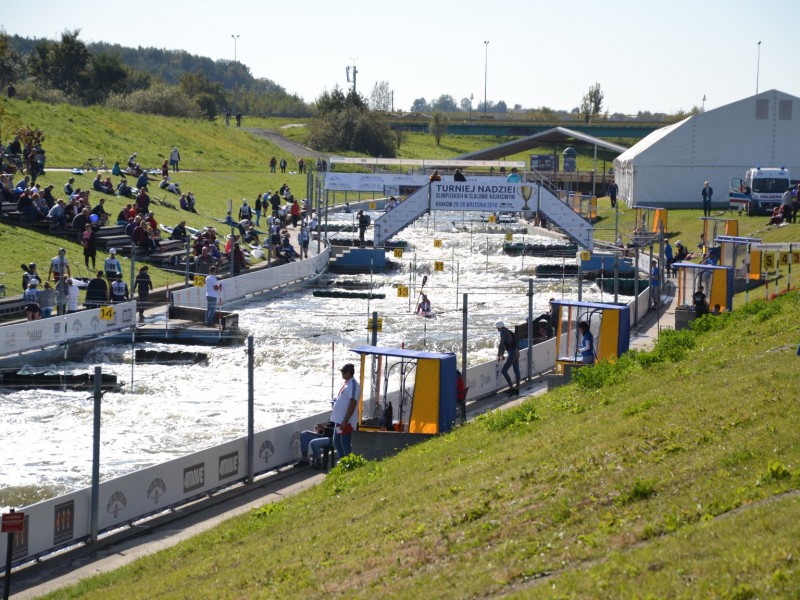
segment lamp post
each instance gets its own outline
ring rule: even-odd
[[[472,105],[474,98],[474,94],[471,93],[470,98],[470,122],[472,119]]]
[[[488,47],[489,41],[484,41],[485,47],[485,72],[484,85],[484,113],[488,112],[487,111],[487,89],[488,67]]]
[[[237,62],[237,41],[240,36],[239,34],[235,35],[231,34],[231,36],[234,41],[234,62]]]
[[[759,84],[760,59],[760,51],[761,41],[758,41],[757,45],[758,49],[757,56],[757,68],[756,89],[756,95],[758,94]]]

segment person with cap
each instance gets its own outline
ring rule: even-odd
[[[122,278],[122,272],[118,272],[107,276],[110,283],[110,300],[115,303],[129,301],[129,291],[127,283]]]
[[[121,273],[122,269],[121,264],[117,257],[117,252],[116,248],[111,248],[109,251],[109,255],[104,261],[104,270],[108,281],[113,281],[117,273]]]
[[[509,396],[519,394],[520,373],[519,362],[519,350],[516,335],[505,326],[504,322],[498,320],[496,327],[500,335],[500,341],[498,347],[498,362],[503,360],[504,354],[508,354],[506,360],[501,370],[501,373],[505,379],[509,388],[507,392]],[[512,385],[512,382],[508,372],[512,367],[516,380],[516,386]]]
[[[41,278],[37,272],[37,268],[35,263],[30,263],[26,266],[23,262],[22,266],[24,273],[22,279],[22,286],[23,292],[28,289],[28,284],[34,279],[41,281]]]
[[[246,220],[250,220],[252,215],[252,211],[246,199],[242,199],[242,204],[239,210],[239,221]]]
[[[205,326],[214,326],[214,319],[218,302],[221,296],[222,284],[216,276],[216,266],[210,266],[208,274],[205,279],[205,292],[207,303],[207,309],[205,319]]]
[[[170,156],[169,162],[172,167],[174,172],[178,172],[179,170],[180,153],[177,147],[173,147]]]
[[[66,274],[67,277],[71,277],[71,272],[68,260],[66,258],[66,248],[60,248],[57,256],[51,259],[48,275],[48,281],[52,279],[57,284],[62,275]]]
[[[39,293],[38,286],[39,280],[34,278],[30,280],[27,288],[23,294],[23,298],[25,305],[25,311],[28,321],[39,319],[40,315]]]
[[[357,425],[357,403],[360,396],[360,387],[354,378],[355,371],[353,363],[347,363],[340,370],[344,382],[334,402],[330,420],[334,423],[333,444],[339,459],[352,453],[351,433]]]

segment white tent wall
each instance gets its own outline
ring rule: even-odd
[[[699,208],[701,204],[700,190],[707,179],[714,189],[714,207],[728,207],[727,196],[730,178],[743,176],[746,169],[757,166],[787,166],[793,179],[800,179],[800,99],[774,89],[697,115],[652,133],[614,160],[615,178],[619,186],[619,197],[628,205],[661,206],[671,208]]]

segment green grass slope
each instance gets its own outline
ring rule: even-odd
[[[663,332],[654,352],[628,352],[616,365],[604,364],[582,371],[578,381],[505,412],[490,413],[476,422],[379,463],[344,459],[317,488],[232,520],[211,531],[109,574],[96,577],[54,594],[52,598],[275,598],[334,597],[453,598],[506,596],[524,598],[724,598],[795,597],[800,586],[797,539],[800,534],[800,462],[798,394],[797,313],[800,297],[796,291],[771,302],[753,302],[735,313],[700,319],[693,331]]]

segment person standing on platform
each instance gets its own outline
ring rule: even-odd
[[[673,249],[668,239],[665,239],[664,253],[665,261],[665,276],[669,277],[670,272],[673,261]]]
[[[357,424],[357,403],[360,396],[360,387],[354,378],[355,369],[353,364],[347,363],[340,369],[344,382],[334,402],[331,419],[335,426],[333,437],[333,444],[339,459],[352,453],[351,433]]]
[[[206,326],[213,326],[217,305],[221,294],[222,284],[216,276],[216,266],[211,266],[205,280],[205,289],[207,304],[207,310],[205,320]]]
[[[708,308],[707,297],[704,292],[704,288],[701,284],[694,293],[692,297],[693,302],[695,309],[696,317],[699,317],[703,315],[708,313]]]
[[[650,304],[653,309],[658,310],[660,307],[660,271],[658,267],[658,261],[652,259],[651,263],[650,280]]]
[[[509,396],[519,394],[520,375],[519,360],[519,350],[516,335],[504,325],[503,321],[497,321],[496,327],[500,335],[500,341],[498,347],[498,361],[502,361],[504,354],[508,354],[506,360],[501,370],[501,373],[505,379],[509,388],[507,392]],[[512,385],[508,372],[512,367],[516,380],[516,386]]]
[[[104,261],[104,271],[108,280],[112,282],[115,278],[117,273],[122,273],[122,268],[120,262],[117,257],[117,252],[116,248],[111,248],[109,251],[109,256]]]
[[[357,214],[357,220],[359,232],[359,237],[360,247],[364,247],[365,243],[365,233],[367,228],[370,224],[371,220],[369,215],[365,214],[363,210],[359,210]]]
[[[147,306],[150,291],[154,288],[148,272],[149,268],[146,264],[140,268],[134,283],[134,293],[138,292],[138,298],[137,307],[139,315],[139,322],[144,324],[144,311]]]
[[[702,197],[703,207],[704,216],[709,217],[711,216],[711,205],[712,201],[713,189],[710,185],[708,181],[704,181],[704,186],[701,192]]]

